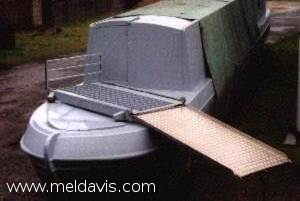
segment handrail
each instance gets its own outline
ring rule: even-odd
[[[94,54],[88,54],[62,58],[47,60],[45,63],[45,89],[51,91],[55,89],[50,86],[53,82],[57,81],[66,80],[66,84],[68,79],[69,80],[73,78],[85,77],[84,76],[102,74],[102,61],[101,54],[97,53],[92,53]],[[89,72],[85,72],[85,68],[89,67],[93,67],[94,65],[96,68]],[[80,72],[78,71],[82,71],[82,73]],[[71,71],[74,70],[73,72]],[[64,87],[66,86],[61,86]]]

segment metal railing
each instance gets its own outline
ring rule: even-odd
[[[50,91],[59,88],[77,84],[82,83],[85,76],[100,75],[102,70],[101,54],[85,54],[87,55],[82,55],[70,57],[61,58],[57,59],[47,60],[45,64],[45,88]]]

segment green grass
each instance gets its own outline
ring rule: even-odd
[[[55,57],[66,54],[70,54],[84,51],[86,48],[88,37],[88,32],[89,24],[94,21],[101,19],[102,17],[90,19],[84,21],[70,24],[63,25],[59,27],[60,31],[58,31],[54,28],[47,30],[43,32],[32,32],[16,33],[16,47],[14,50],[6,51],[0,51],[0,70],[11,66],[31,61],[41,61],[46,59]]]

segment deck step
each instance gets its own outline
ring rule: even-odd
[[[55,90],[55,97],[62,102],[68,104],[102,114],[113,116],[121,112],[128,111],[133,114],[143,113],[148,111],[157,110],[163,108],[170,107],[182,104],[183,103],[179,101],[171,98],[168,98],[136,90],[118,86],[105,84],[101,83],[96,83],[92,84],[86,84],[75,86],[68,87],[61,89]]]

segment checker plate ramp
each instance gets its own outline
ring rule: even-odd
[[[203,155],[230,169],[237,177],[242,177],[279,165],[290,162],[290,161],[285,154],[242,132],[206,114],[187,107],[184,106],[135,116],[138,121],[161,132],[170,138],[189,147]]]
[[[59,90],[55,90],[55,95],[61,102],[65,103],[86,109],[96,112],[112,116],[119,112],[125,111],[129,111],[133,114],[137,114],[143,112],[155,109],[170,107],[182,104],[181,102],[174,99],[159,96],[135,90],[117,86],[100,83],[95,84],[86,84],[75,86],[68,87]]]

